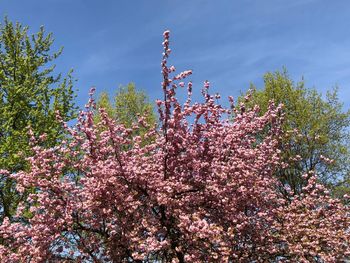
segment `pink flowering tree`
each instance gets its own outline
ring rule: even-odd
[[[16,179],[18,192],[30,189],[29,198],[18,207],[17,214],[11,222],[6,218],[0,229],[1,240],[0,255],[1,262],[267,262],[341,262],[349,256],[349,209],[347,205],[331,198],[325,189],[317,183],[316,177],[312,174],[304,175],[310,181],[300,196],[287,200],[280,195],[278,182],[273,177],[274,170],[280,165],[278,145],[281,134],[280,125],[282,118],[281,107],[271,103],[268,111],[263,116],[259,116],[257,107],[252,110],[236,109],[230,96],[231,106],[228,110],[215,102],[215,97],[209,94],[209,83],[205,82],[202,92],[204,99],[202,103],[191,103],[192,82],[184,83],[184,79],[193,72],[185,71],[176,75],[174,66],[168,66],[169,46],[169,31],[164,32],[164,49],[162,65],[164,99],[157,101],[161,127],[149,127],[145,136],[153,139],[144,146],[142,137],[129,137],[145,125],[143,117],[130,129],[110,119],[104,109],[100,109],[101,121],[96,124],[93,120],[94,104],[92,91],[86,111],[82,112],[74,129],[62,123],[72,136],[55,148],[47,149],[35,145],[37,140],[45,140],[45,135],[37,139],[32,137],[34,155],[29,159],[31,170],[11,175],[5,171],[1,173]],[[176,97],[176,91],[187,85],[188,99],[181,105]],[[234,114],[234,122],[229,118],[228,114]]]

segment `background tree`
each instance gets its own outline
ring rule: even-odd
[[[112,103],[107,93],[101,93],[97,102],[97,108],[104,108],[107,113],[109,117],[116,120],[119,123],[125,125],[126,128],[131,128],[133,124],[138,123],[140,117],[143,117],[143,125],[140,126],[138,130],[133,132],[132,136],[138,135],[143,136],[149,128],[154,126],[157,122],[157,118],[154,112],[153,104],[149,102],[149,98],[145,92],[140,90],[137,90],[134,83],[130,83],[125,86],[120,86],[115,95]],[[97,110],[94,118],[95,122],[101,121],[101,116]]]
[[[282,103],[284,107],[285,118],[283,128],[286,134],[281,144],[283,159],[288,166],[278,170],[277,175],[280,180],[285,184],[289,185],[295,193],[299,193],[306,182],[302,177],[302,175],[314,170],[317,174],[322,182],[328,185],[336,186],[348,177],[350,169],[349,138],[350,111],[344,112],[343,105],[339,101],[336,89],[327,92],[325,98],[314,89],[305,88],[304,81],[295,84],[289,77],[285,69],[283,72],[267,73],[264,77],[264,86],[261,90],[253,86],[247,94],[248,98],[248,106],[259,105],[263,114],[267,109],[271,99],[277,104]],[[238,101],[244,101],[243,96]]]
[[[110,118],[114,119],[116,118],[115,109],[114,105],[113,104],[110,99],[109,94],[106,92],[105,92],[100,93],[100,94],[96,104],[96,108],[98,109],[100,108],[104,108],[107,114]],[[94,119],[94,120],[97,124],[100,120],[101,122],[101,115],[97,109],[95,112]]]
[[[44,144],[51,146],[57,145],[63,137],[64,131],[55,118],[58,109],[63,119],[68,121],[75,116],[75,109],[73,101],[74,95],[72,88],[72,78],[70,74],[62,80],[61,75],[55,75],[53,61],[60,55],[62,50],[55,52],[50,51],[53,41],[52,34],[46,34],[42,26],[37,34],[28,35],[28,27],[24,27],[19,23],[14,24],[6,18],[0,28],[0,169],[8,170],[11,174],[28,168],[26,158],[32,152],[29,145],[29,125],[35,135],[46,134],[47,139]],[[4,216],[11,217],[13,214],[20,197],[15,190],[13,181],[3,174],[0,177],[0,224]]]

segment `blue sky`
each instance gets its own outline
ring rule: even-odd
[[[242,0],[238,1],[228,0],[175,0],[171,1],[165,0],[42,0],[0,0],[0,16],[8,15],[10,19],[29,26],[33,33],[43,24],[48,32],[53,32],[55,39],[55,49],[64,45],[64,52],[57,62],[57,71],[66,72],[72,67],[75,71],[74,75],[78,80],[75,87],[79,89],[78,96],[78,103],[81,107],[87,100],[88,89],[95,85],[98,91],[107,91],[113,94],[118,86],[133,81],[137,87],[145,90],[153,100],[161,97],[161,81],[160,68],[162,33],[166,28],[171,30],[172,63],[179,70],[193,69],[194,73],[191,79],[198,94],[204,80],[209,80],[212,85],[212,91],[221,93],[223,97],[239,95],[240,91],[246,91],[251,82],[261,88],[263,74],[269,71],[281,70],[284,65],[293,79],[298,82],[303,75],[308,87],[314,87],[322,93],[338,84],[340,97],[345,104],[346,110],[350,107],[350,2],[346,0],[329,1],[315,0]]]

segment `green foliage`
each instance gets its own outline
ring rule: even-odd
[[[61,75],[54,75],[55,65],[51,63],[61,54],[62,49],[57,52],[49,52],[53,42],[52,34],[46,34],[42,26],[37,34],[28,35],[28,27],[24,27],[19,23],[14,24],[5,18],[4,23],[0,25],[0,169],[6,169],[11,173],[27,169],[27,162],[24,158],[30,155],[29,136],[29,125],[36,136],[46,133],[47,138],[44,143],[49,147],[57,145],[64,135],[62,127],[56,120],[56,111],[59,110],[62,118],[66,121],[74,118],[76,109],[73,102],[75,96],[72,88],[73,80],[70,72],[67,77],[62,79]],[[12,216],[20,198],[12,181],[0,174],[0,223],[4,216]]]
[[[118,123],[125,125],[125,127],[130,128],[132,127],[133,123],[137,123],[139,117],[144,117],[146,126],[139,129],[137,134],[133,134],[133,136],[138,135],[143,136],[146,131],[147,131],[148,127],[153,127],[156,123],[156,115],[154,114],[153,105],[149,102],[149,98],[145,92],[137,90],[134,83],[129,83],[128,85],[119,87],[114,98],[114,103],[111,103],[110,99],[107,93],[102,93],[99,98],[97,102],[97,108],[104,107],[110,118],[116,119]],[[95,116],[95,121],[99,120],[100,116],[98,113]]]
[[[97,102],[97,109],[102,108],[104,108],[110,118],[115,119],[115,109],[112,104],[109,97],[108,93],[104,92],[102,92],[99,96],[99,98]],[[99,122],[101,117],[99,113],[97,112],[96,111],[95,117],[95,121],[98,122]]]
[[[285,118],[283,129],[287,135],[282,139],[281,146],[283,159],[289,166],[278,171],[277,175],[283,183],[289,185],[294,193],[299,193],[305,181],[301,176],[310,171],[315,171],[323,183],[334,186],[340,182],[349,175],[350,166],[349,145],[349,138],[350,111],[343,112],[343,105],[339,101],[337,90],[328,91],[324,99],[315,89],[309,89],[304,86],[304,81],[295,84],[289,77],[285,70],[281,72],[267,73],[264,77],[264,88],[259,90],[252,86],[250,91],[251,95],[248,105],[259,105],[262,113],[266,111],[270,100],[273,100],[277,104],[283,103],[284,107]],[[240,101],[244,100],[241,96]]]

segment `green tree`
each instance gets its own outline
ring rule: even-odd
[[[4,169],[12,173],[27,169],[26,157],[30,156],[31,152],[29,141],[29,125],[35,136],[46,133],[47,138],[44,143],[49,147],[57,145],[64,136],[62,127],[56,120],[56,113],[58,109],[63,120],[68,121],[76,116],[73,100],[75,96],[72,87],[73,81],[70,73],[64,78],[60,75],[53,74],[55,66],[52,62],[61,54],[62,48],[57,52],[50,52],[53,41],[52,33],[46,34],[42,26],[36,34],[28,35],[28,27],[23,26],[19,23],[13,23],[6,18],[0,26],[0,169]],[[11,217],[14,213],[18,202],[20,198],[11,179],[6,174],[0,174],[0,224],[4,217]]]
[[[132,134],[143,136],[149,127],[156,125],[156,116],[154,112],[153,105],[149,101],[147,94],[143,91],[137,90],[134,83],[129,83],[128,85],[119,87],[114,98],[114,102],[112,103],[107,93],[101,93],[97,102],[97,108],[104,107],[109,117],[114,119],[119,123],[123,124],[128,128],[132,127],[133,123],[137,123],[139,117],[144,117],[146,126],[139,129],[137,134]],[[95,116],[96,121],[101,117],[98,113]]]
[[[103,93],[100,93],[97,103],[97,109],[102,108],[104,108],[110,118],[115,119],[115,109],[113,106],[112,102],[111,102],[109,94],[105,92],[101,92]],[[94,117],[95,117],[95,121],[96,123],[99,122],[101,117],[98,111],[97,111]]]
[[[285,117],[283,128],[287,135],[281,141],[281,145],[283,161],[288,164],[288,167],[278,170],[277,175],[284,185],[289,185],[293,193],[298,194],[305,183],[302,175],[312,171],[316,172],[321,182],[330,186],[338,186],[348,177],[350,168],[349,143],[349,138],[350,111],[344,112],[342,103],[339,100],[336,88],[327,92],[325,98],[314,89],[306,88],[303,80],[295,84],[289,77],[285,69],[283,72],[267,73],[264,77],[264,88],[260,90],[253,86],[246,95],[252,94],[247,104],[249,106],[258,105],[263,113],[266,111],[270,100],[272,100],[277,104],[283,103]],[[243,95],[239,100],[243,101]]]

